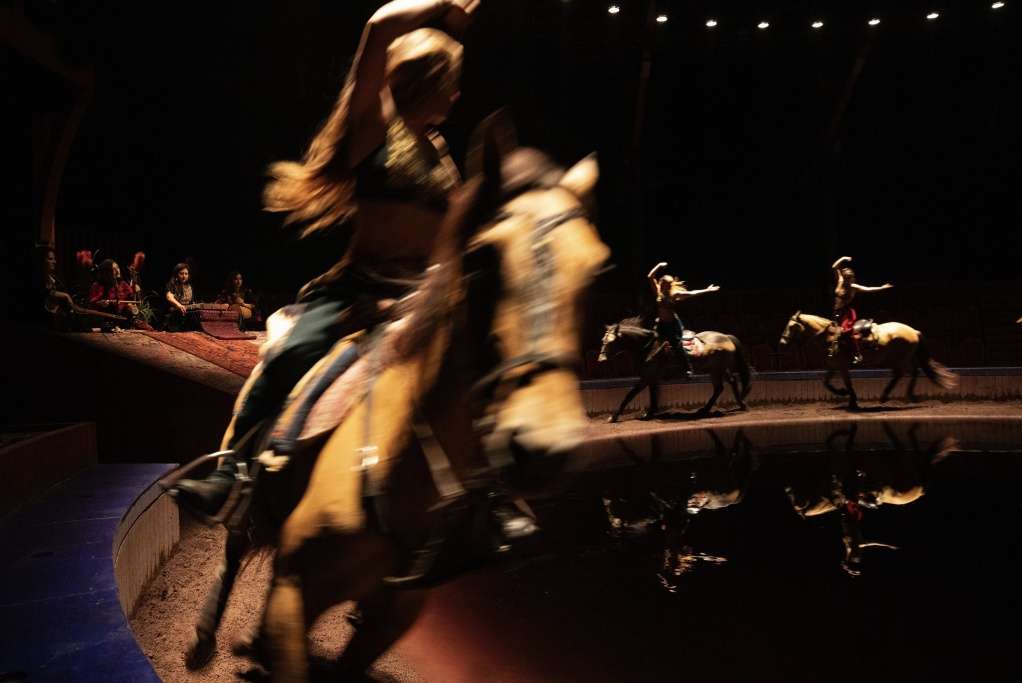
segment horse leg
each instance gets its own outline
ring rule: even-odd
[[[639,393],[645,388],[646,384],[645,380],[641,379],[627,394],[617,409],[607,421],[611,423],[617,422],[621,414],[625,408],[635,397]]]
[[[713,386],[713,392],[707,403],[697,411],[697,414],[702,415],[709,414],[712,408],[715,404],[723,390],[723,382],[722,373],[718,372],[711,373],[711,377]]]
[[[823,382],[826,389],[838,396],[846,396],[849,391],[833,386],[831,381],[835,373],[833,369],[828,369],[824,377]]]
[[[287,573],[275,569],[275,575],[264,613],[264,621],[261,638],[267,651],[274,681],[283,681],[296,683],[308,681],[308,661],[306,641],[307,628],[301,578],[298,572],[289,567]]]
[[[354,634],[337,662],[339,680],[361,680],[376,660],[386,652],[415,622],[422,610],[426,596],[426,590],[397,590],[383,587],[358,603],[360,615]]]
[[[915,387],[919,371],[919,366],[917,362],[913,362],[910,373],[910,377],[908,385],[906,397],[908,401],[914,403],[919,402],[920,399],[915,395]]]
[[[640,419],[647,420],[652,419],[658,413],[659,395],[659,390],[660,388],[658,379],[654,379],[649,382],[649,389],[650,401],[649,406],[645,412],[640,417]]]
[[[745,411],[747,407],[741,395],[737,380],[733,372],[728,372],[727,379],[733,393],[734,399],[740,410]]]
[[[888,399],[898,381],[903,377],[904,371],[900,369],[896,368],[892,369],[891,378],[883,391],[879,400],[880,403],[885,403]]]
[[[246,534],[240,530],[229,530],[226,540],[224,554],[214,583],[208,595],[195,627],[195,635],[187,650],[185,657],[186,667],[190,670],[200,669],[210,661],[216,651],[216,630],[221,620],[243,558],[249,547],[249,543]]]
[[[848,368],[842,368],[841,371],[842,378],[845,384],[849,398],[848,407],[853,410],[858,409],[857,395],[854,390]]]

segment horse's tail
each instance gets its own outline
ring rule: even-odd
[[[736,336],[728,335],[735,347],[735,368],[738,374],[742,386],[740,396],[744,400],[751,389],[751,366],[744,346]]]
[[[942,364],[934,360],[931,356],[928,347],[921,333],[916,350],[916,361],[919,367],[930,380],[939,386],[945,389],[951,389],[957,386],[958,382],[958,376]]]

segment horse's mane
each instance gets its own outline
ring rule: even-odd
[[[469,240],[479,228],[491,220],[501,205],[513,198],[530,190],[554,187],[564,175],[564,169],[556,165],[543,153],[530,148],[518,148],[502,160],[500,186],[496,187],[486,176],[477,176],[469,180],[453,194],[430,261],[432,265],[419,289],[399,305],[397,312],[399,318],[407,318],[409,328],[400,352],[405,357],[421,349],[435,332],[438,323],[446,318],[456,302],[449,299],[458,278],[462,276],[459,257],[463,253]]]
[[[618,325],[625,326],[629,326],[634,327],[645,328],[645,322],[643,316],[637,314],[636,316],[625,318],[620,321]]]

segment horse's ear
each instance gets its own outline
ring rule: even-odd
[[[793,317],[793,318],[798,319],[801,314],[801,309],[797,310]]]
[[[567,189],[584,201],[588,200],[593,192],[599,177],[599,168],[596,154],[592,153],[571,167],[560,180],[559,185]]]
[[[500,187],[501,161],[517,147],[517,133],[507,108],[501,108],[489,115],[478,124],[471,136],[466,162],[466,171],[469,178],[479,175],[485,176],[488,182],[495,182]]]

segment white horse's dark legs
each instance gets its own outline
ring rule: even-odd
[[[729,372],[727,376],[727,380],[733,393],[735,401],[740,410],[747,410],[747,407],[741,395],[737,380],[733,373]]]
[[[823,380],[824,387],[837,396],[846,396],[849,391],[834,386],[831,381],[834,377],[836,370],[828,369]]]
[[[914,403],[919,401],[919,398],[916,396],[915,391],[916,382],[918,378],[919,370],[919,363],[914,359],[912,362],[909,381],[906,396],[907,400]]]
[[[891,378],[882,393],[880,399],[880,403],[885,403],[889,398],[894,388],[898,382],[904,376],[904,371],[900,369],[896,368],[891,371]]]
[[[857,409],[858,407],[857,397],[853,387],[850,375],[850,371],[846,368],[841,368],[841,375],[847,390],[847,394],[849,398],[848,408],[852,409]]]
[[[713,392],[708,402],[697,412],[700,414],[708,414],[715,404],[723,390],[723,380],[720,373],[714,373],[711,375],[713,386]]]

